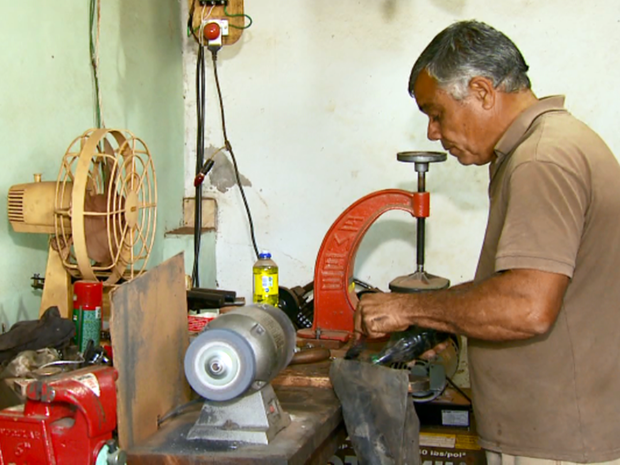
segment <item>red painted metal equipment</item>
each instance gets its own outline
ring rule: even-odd
[[[27,388],[27,400],[25,405],[9,408],[0,412],[0,464],[36,464],[81,465],[94,464],[100,450],[112,437],[112,432],[116,426],[116,389],[115,382],[118,376],[116,369],[106,366],[96,366],[82,369],[31,382]]]
[[[312,328],[298,330],[298,336],[310,339],[327,339],[346,342],[350,339],[354,329],[354,313],[358,302],[353,279],[353,274],[356,254],[364,235],[374,222],[384,213],[391,210],[404,210],[417,219],[417,271],[410,275],[397,278],[390,283],[390,289],[395,292],[416,292],[426,290],[446,288],[450,283],[447,279],[428,274],[424,270],[424,231],[425,219],[430,215],[430,194],[426,191],[425,178],[429,163],[444,162],[447,156],[444,152],[401,152],[396,155],[399,162],[414,163],[418,176],[418,192],[411,192],[395,189],[390,189],[374,192],[356,201],[341,214],[328,231],[319,250],[315,266],[314,283],[314,318]]]
[[[314,319],[312,328],[298,330],[298,335],[305,338],[330,339],[345,342],[349,339],[353,331],[353,316],[358,300],[354,291],[353,276],[355,256],[364,235],[374,222],[384,213],[391,210],[403,210],[415,216],[414,198],[416,193],[395,189],[388,189],[372,193],[356,201],[341,214],[328,231],[319,250],[315,266],[314,283]]]

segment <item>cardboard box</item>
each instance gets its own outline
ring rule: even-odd
[[[478,444],[478,436],[471,431],[442,428],[423,428],[420,433],[420,456],[422,465],[486,465],[486,459],[485,454]],[[335,454],[328,460],[328,465],[358,465],[358,460],[348,437],[339,447]]]
[[[486,464],[486,459],[485,454],[478,443],[478,436],[472,431],[465,429],[453,429],[440,427],[434,428],[422,428],[420,432],[420,452],[422,465],[481,465]]]
[[[437,426],[470,428],[472,421],[472,408],[470,398],[465,396],[463,391],[460,392],[448,386],[440,396],[431,401],[414,403],[415,408],[422,427],[433,427]]]

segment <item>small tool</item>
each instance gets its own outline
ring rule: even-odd
[[[364,335],[360,335],[358,339],[354,341],[350,348],[346,351],[344,358],[346,360],[354,360],[358,359],[362,352],[366,349],[367,343],[367,337]]]

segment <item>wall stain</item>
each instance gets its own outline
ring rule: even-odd
[[[384,19],[387,21],[393,20],[396,16],[397,12],[397,1],[395,0],[386,0],[384,3],[382,8],[383,14]]]
[[[438,7],[446,11],[446,12],[460,14],[463,12],[465,6],[466,0],[434,0],[433,3]]]
[[[237,183],[233,165],[229,159],[225,154],[219,153],[214,157],[215,164],[209,175],[209,183],[221,193],[226,193],[230,188],[234,187]],[[252,185],[249,179],[244,176],[240,173],[239,176],[241,183],[244,187],[251,187]]]

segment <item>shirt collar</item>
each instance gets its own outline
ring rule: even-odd
[[[496,164],[513,151],[519,143],[535,119],[544,113],[551,111],[560,111],[564,110],[564,103],[565,97],[561,95],[555,96],[545,97],[538,100],[538,102],[529,107],[520,114],[504,133],[496,145],[494,149],[497,156]]]

